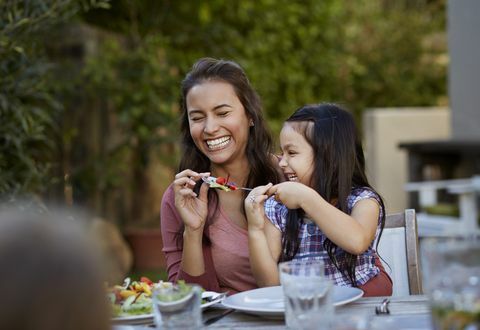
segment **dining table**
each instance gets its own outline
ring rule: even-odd
[[[428,297],[425,295],[411,295],[407,296],[377,297],[369,297],[361,298],[344,305],[335,307],[334,322],[333,330],[377,330],[375,329],[400,330],[432,330],[431,314],[430,310]],[[258,315],[237,310],[231,310],[219,303],[203,311],[202,317],[204,322],[208,320],[213,323],[204,326],[205,329],[286,329],[285,320],[283,316],[268,317],[264,315]],[[113,330],[141,330],[152,329],[153,325],[122,326],[118,325]],[[383,299],[389,299],[388,309],[390,314],[376,314],[376,307],[381,305]]]

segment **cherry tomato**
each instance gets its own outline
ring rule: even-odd
[[[226,185],[224,184],[228,181],[226,179],[222,177],[218,177],[216,180],[216,183],[222,185]]]
[[[143,282],[149,285],[152,285],[153,284],[153,280],[152,282],[149,278],[145,277],[141,277],[140,280],[140,282]]]

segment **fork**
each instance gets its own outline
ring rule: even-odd
[[[378,315],[386,314],[390,314],[390,309],[389,311],[388,305],[390,301],[388,298],[385,298],[381,303],[381,304],[375,307],[375,313]]]
[[[225,298],[227,294],[227,292],[224,292],[216,295],[208,296],[201,299],[208,303],[210,302],[217,301],[219,302]]]

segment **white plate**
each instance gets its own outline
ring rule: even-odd
[[[133,315],[125,316],[121,316],[112,318],[112,321],[115,323],[142,324],[149,323],[153,323],[154,313],[149,314]],[[219,298],[203,304],[201,306],[202,310],[220,302],[224,296],[220,296]],[[202,298],[219,296],[221,294],[216,292],[210,291],[203,291],[202,294]]]
[[[226,307],[252,314],[274,317],[283,316],[284,312],[284,305],[283,290],[281,286],[274,286],[250,290],[235,294],[226,298],[221,304]],[[338,286],[334,286],[333,293],[333,302],[334,306],[340,306],[356,300],[363,296],[363,291],[360,289],[352,287]]]

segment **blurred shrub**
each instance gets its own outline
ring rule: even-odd
[[[205,2],[189,1],[178,2],[147,0],[136,1],[120,0],[113,5],[112,10],[102,12],[94,11],[86,17],[88,22],[122,34],[141,36],[156,34],[162,37],[164,50],[169,63],[183,76],[197,58],[204,56],[231,58],[241,63],[261,96],[273,128],[277,127],[290,113],[303,104],[324,101],[334,101],[344,103],[353,110],[359,120],[361,111],[368,107],[419,106],[435,105],[444,101],[446,96],[446,62],[440,59],[446,54],[446,42],[440,38],[440,43],[429,43],[432,35],[445,33],[445,0],[418,1],[364,0],[353,1],[333,0],[276,1],[268,0],[223,1],[213,0]]]
[[[64,22],[80,12],[96,6],[106,7],[106,1],[99,0],[77,1],[72,0],[18,1],[0,1],[0,170],[0,197],[10,198],[23,194],[36,194],[42,192],[54,178],[48,174],[54,161],[53,156],[55,127],[54,120],[63,106],[54,98],[49,81],[49,71],[51,67],[44,58],[43,35],[59,23]]]
[[[177,137],[180,81],[196,60],[204,56],[234,59],[242,65],[261,96],[270,125],[275,133],[285,118],[302,104],[329,101],[344,103],[360,118],[361,111],[368,107],[423,106],[445,103],[446,89],[445,0],[414,1],[404,0],[320,0],[169,1],[165,0],[115,0],[109,10],[91,10],[82,15],[82,20],[106,33],[100,40],[84,40],[85,47],[94,49],[79,60],[64,64],[61,51],[54,58],[57,70],[50,70],[44,55],[45,45],[56,41],[51,32],[55,25],[90,7],[103,7],[106,1],[96,0],[3,1],[0,7],[0,194],[23,191],[40,192],[54,178],[61,183],[63,174],[71,174],[77,201],[88,203],[101,216],[109,208],[140,217],[142,210],[149,210],[148,217],[157,222],[158,210],[145,205],[144,197],[151,195],[146,188],[153,181],[145,173],[153,157],[172,167],[176,164],[177,150],[173,142]],[[65,38],[75,41],[80,37],[74,33]],[[119,190],[128,190],[130,195],[121,197]]]

